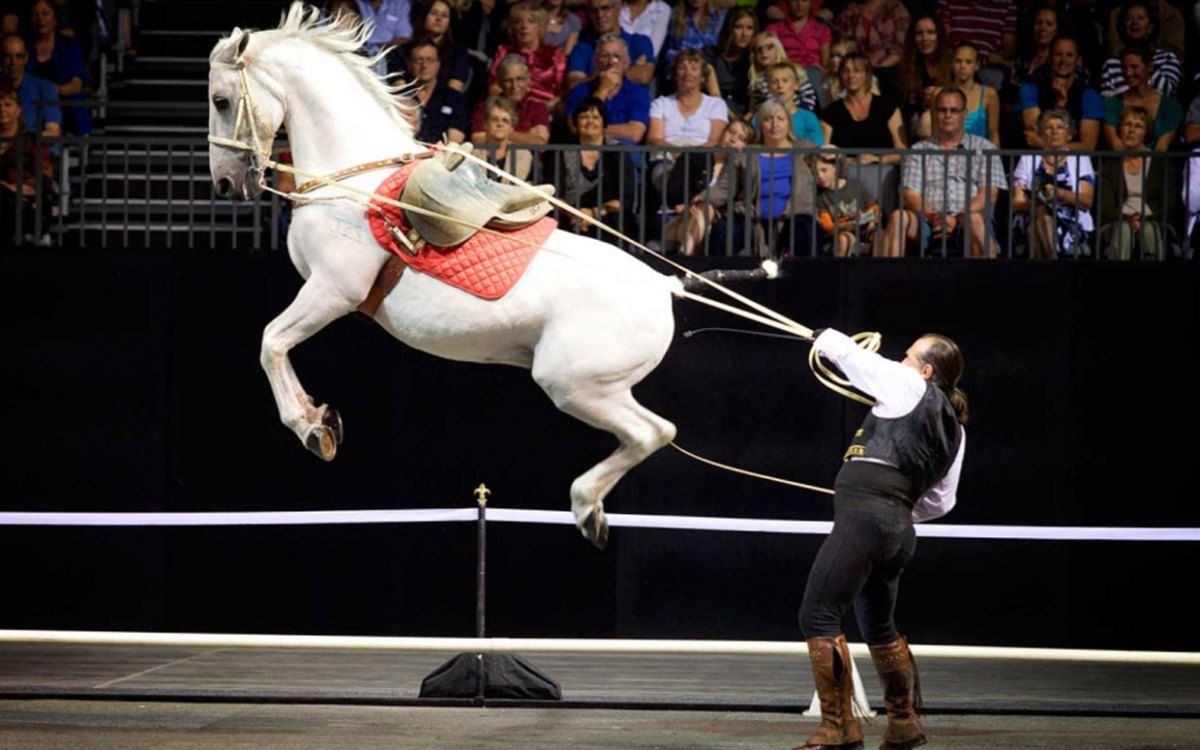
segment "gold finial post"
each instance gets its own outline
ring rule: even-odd
[[[487,498],[490,496],[491,492],[489,488],[487,488],[485,484],[481,483],[474,491],[474,492],[478,505],[485,508],[487,504]]]

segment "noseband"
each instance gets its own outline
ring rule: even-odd
[[[244,59],[240,58],[233,63],[215,62],[216,65],[238,71],[242,94],[239,100],[234,128],[231,139],[208,134],[207,138],[209,142],[220,147],[249,153],[250,166],[248,173],[251,179],[260,186],[264,184],[265,172],[267,168],[273,165],[269,151],[262,148],[257,125],[257,113],[253,102]],[[240,139],[244,125],[248,129],[251,143]]]

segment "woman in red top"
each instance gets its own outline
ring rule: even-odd
[[[564,78],[566,70],[566,58],[562,49],[545,43],[544,38],[548,22],[547,12],[542,6],[524,0],[513,6],[508,17],[509,44],[499,44],[489,68],[489,95],[502,94],[496,71],[501,61],[510,53],[519,54],[526,59],[530,72],[530,97],[545,104],[548,110],[554,111],[562,99]]]
[[[860,0],[848,4],[837,17],[835,28],[839,33],[856,38],[858,42],[858,51],[866,56],[877,76],[884,91],[894,90],[900,62],[903,58],[905,41],[910,21],[909,11],[900,0]]]
[[[828,27],[809,14],[820,7],[820,0],[787,0],[788,14],[785,19],[769,25],[766,30],[772,31],[779,37],[789,60],[799,65],[818,65],[823,68],[828,63],[832,33]]]

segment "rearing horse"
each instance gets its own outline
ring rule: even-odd
[[[420,350],[453,360],[505,364],[526,368],[559,409],[618,438],[618,449],[574,480],[570,489],[571,507],[582,534],[600,549],[608,539],[602,500],[626,472],[675,438],[675,425],[638,404],[630,390],[659,364],[673,337],[672,296],[684,290],[680,279],[658,273],[610,244],[555,229],[538,251],[520,281],[500,300],[484,300],[418,272],[405,273],[374,314],[375,321],[400,341]],[[276,132],[286,124],[296,170],[325,176],[349,167],[422,151],[402,110],[413,105],[370,70],[371,61],[356,54],[365,32],[358,23],[342,19],[321,23],[316,10],[295,1],[278,28],[254,33],[237,29],[215,46],[210,56],[209,118],[211,178],[218,193],[238,200],[256,196],[261,189],[261,154],[267,154]],[[301,385],[288,356],[291,349],[363,303],[388,256],[372,238],[363,206],[327,186],[311,193],[322,200],[296,208],[288,238],[289,255],[305,282],[292,303],[264,329],[260,358],[283,422],[308,448],[330,461],[342,436],[341,418],[331,407],[316,404]],[[378,171],[345,178],[346,187],[371,194],[387,175]],[[237,146],[248,138],[253,149]]]

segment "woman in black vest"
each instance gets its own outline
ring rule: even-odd
[[[899,577],[916,548],[913,523],[939,517],[953,508],[965,445],[966,395],[957,387],[964,361],[956,343],[943,336],[927,333],[911,345],[900,363],[864,350],[842,333],[826,329],[813,343],[819,354],[836,364],[855,387],[873,397],[876,403],[847,450],[835,484],[834,527],[819,551],[809,576],[799,620],[806,639],[822,712],[822,723],[802,748],[861,748],[863,733],[851,707],[853,694],[849,650],[840,623],[852,605],[883,684],[888,721],[881,750],[907,750],[926,742],[914,705],[914,663],[905,640],[897,631],[893,618]]]

